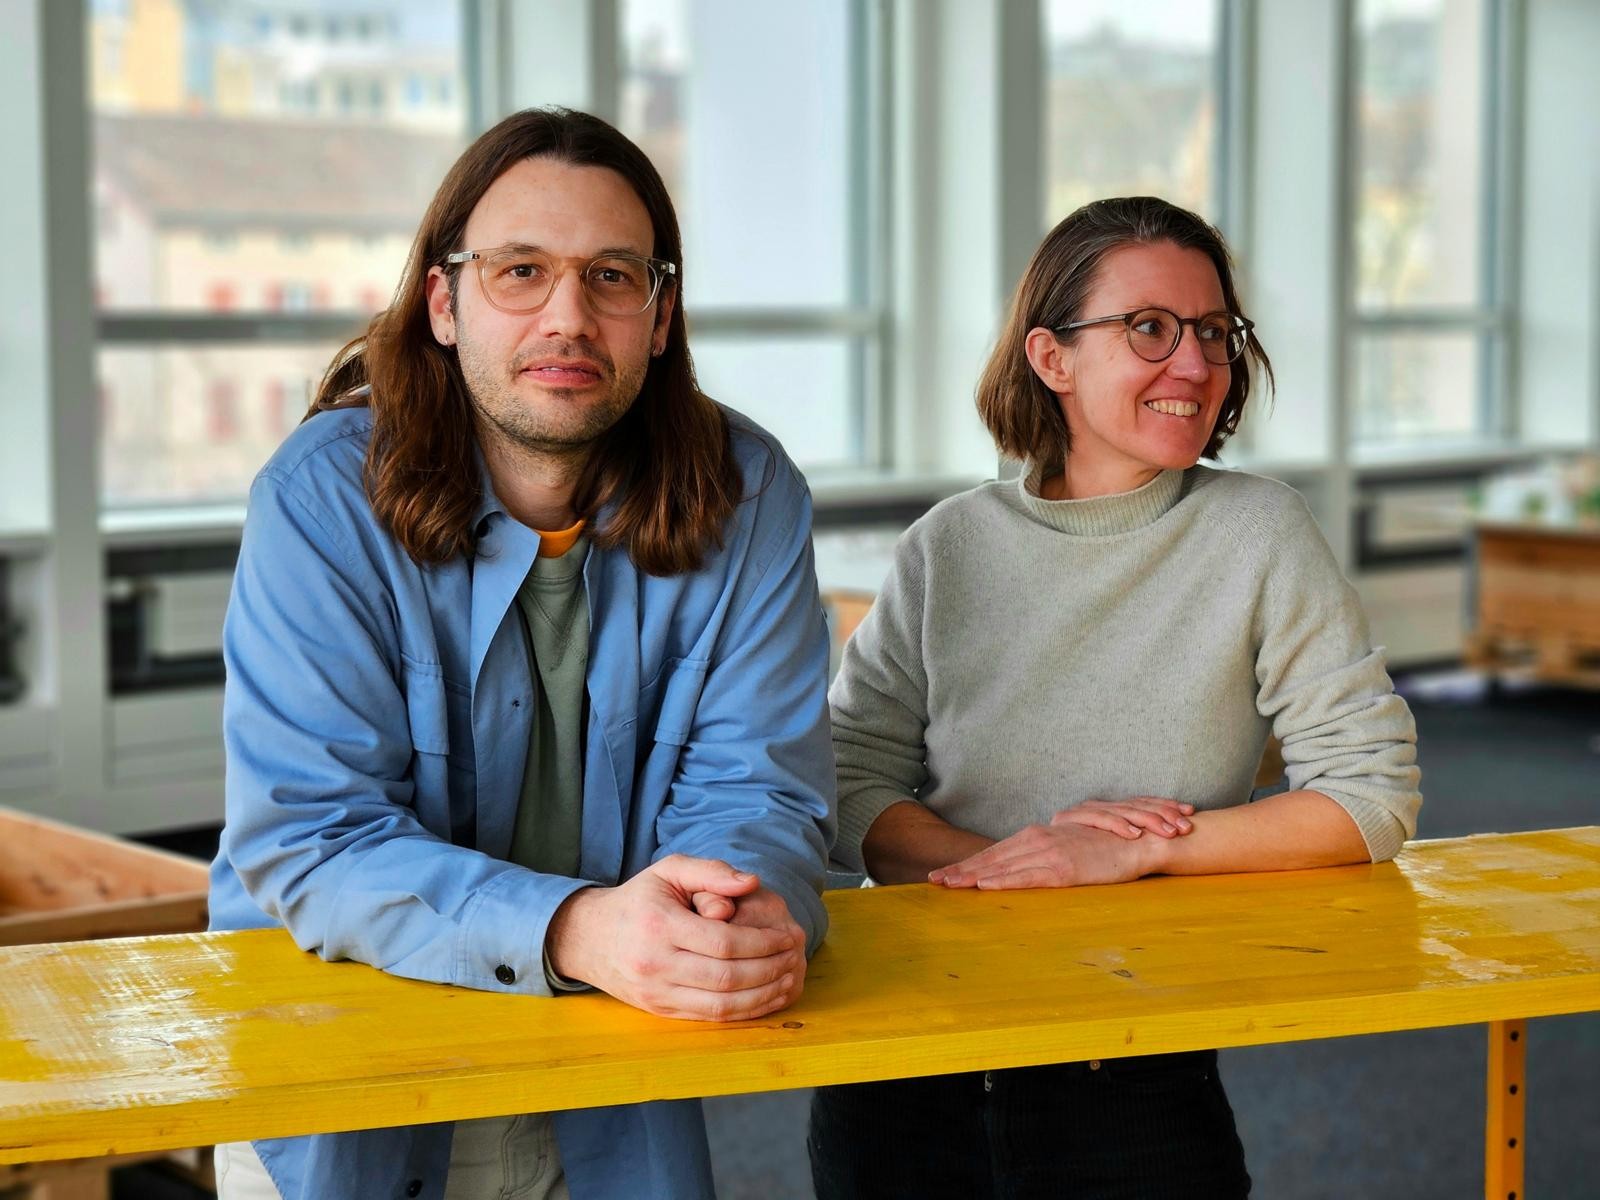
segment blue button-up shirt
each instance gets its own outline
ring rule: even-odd
[[[226,827],[210,879],[213,929],[283,925],[302,948],[420,980],[548,997],[541,957],[550,917],[572,892],[591,883],[614,885],[669,853],[720,858],[756,874],[786,901],[814,951],[827,925],[819,895],[834,827],[834,773],[825,697],[827,643],[810,546],[810,500],[804,481],[771,436],[730,413],[746,495],[698,572],[657,578],[636,569],[624,550],[591,549],[584,573],[591,627],[580,879],[541,874],[507,862],[537,687],[514,600],[538,549],[538,535],[503,511],[485,475],[476,555],[420,568],[373,515],[361,482],[371,413],[357,408],[320,414],[293,432],[254,482],[225,630]],[[579,1110],[554,1116],[563,1163],[573,1197],[711,1196],[709,1158],[698,1100]],[[285,1200],[443,1195],[453,1126],[446,1123],[258,1142],[256,1147]]]

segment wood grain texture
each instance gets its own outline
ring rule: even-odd
[[[1470,663],[1498,673],[1600,687],[1600,523],[1556,525],[1502,525],[1483,523],[1476,528],[1473,558],[1475,607],[1474,628],[1466,649]]]
[[[0,945],[201,930],[205,928],[208,870],[201,862],[35,816],[0,808]]]
[[[0,1162],[129,1152],[223,1141],[677,1097],[736,1093],[972,1069],[1316,1038],[1600,1010],[1600,827],[1415,843],[1395,863],[1259,875],[1153,879],[1111,887],[1004,893],[952,892],[921,885],[829,894],[832,928],[796,1007],[760,1021],[724,1026],[651,1018],[599,994],[527,999],[418,983],[299,952],[281,930],[0,949]]]

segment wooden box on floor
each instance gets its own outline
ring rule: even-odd
[[[1557,683],[1600,686],[1600,524],[1483,524],[1475,530],[1472,620],[1466,655],[1468,663],[1498,674],[1522,676]]]
[[[199,931],[206,928],[207,869],[201,862],[11,810],[0,809],[0,946]]]
[[[201,931],[206,928],[207,869],[200,862],[0,807],[0,946]],[[0,1196],[7,1200],[105,1200],[109,1195],[109,1172],[114,1167],[149,1160],[164,1160],[202,1187],[212,1186],[208,1149],[0,1167]]]

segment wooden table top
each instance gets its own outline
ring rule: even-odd
[[[1600,1009],[1600,827],[1413,843],[1395,863],[1256,875],[1149,879],[1119,886],[990,894],[917,885],[828,894],[833,926],[796,1007],[759,1021],[724,1026],[653,1018],[596,993],[542,1000],[404,981],[354,963],[327,964],[298,950],[281,930],[0,948],[0,1163],[188,1146],[230,1140],[1137,1054],[1289,1041]]]

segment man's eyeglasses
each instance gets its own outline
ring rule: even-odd
[[[595,312],[611,316],[634,316],[651,307],[665,278],[677,275],[674,262],[624,253],[605,254],[591,258],[556,258],[538,250],[513,245],[493,249],[460,251],[446,256],[444,262],[453,265],[476,262],[483,293],[490,305],[504,312],[523,313],[539,310],[549,299],[559,278],[569,269],[577,269],[586,299]]]
[[[1194,318],[1181,318],[1164,308],[1152,307],[1126,313],[1076,321],[1054,328],[1053,333],[1062,334],[1085,327],[1119,322],[1124,324],[1128,343],[1135,353],[1147,361],[1160,362],[1171,356],[1177,348],[1185,326],[1193,326],[1203,357],[1214,365],[1227,365],[1238,359],[1247,346],[1253,322],[1229,312],[1214,312]]]

